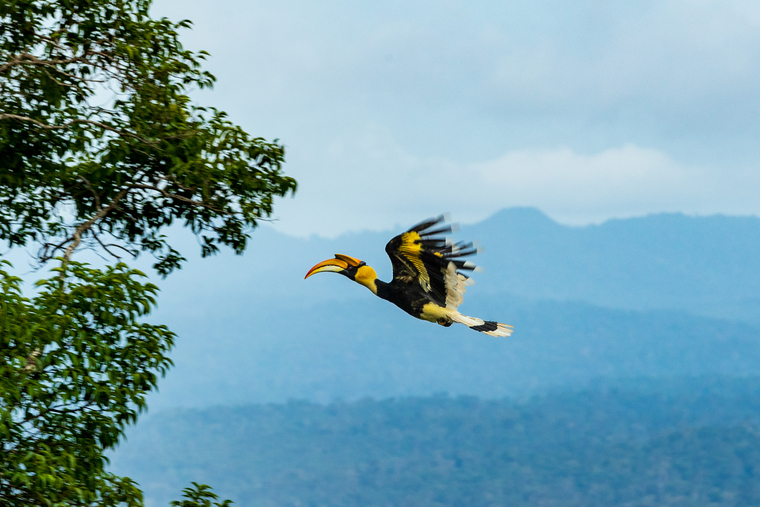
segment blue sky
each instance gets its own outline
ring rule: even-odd
[[[256,135],[280,139],[287,147],[286,172],[300,180],[296,198],[278,202],[275,228],[288,234],[333,236],[346,231],[409,225],[433,214],[449,210],[458,221],[475,222],[507,206],[535,206],[562,223],[581,224],[664,211],[679,211],[694,214],[760,214],[760,2],[726,0],[477,2],[416,0],[375,2],[275,0],[156,0],[153,15],[192,19],[195,28],[181,35],[188,48],[212,53],[205,67],[219,78],[214,91],[195,95],[198,101],[226,110],[234,121]]]

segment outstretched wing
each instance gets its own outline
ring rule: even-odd
[[[475,269],[475,265],[460,258],[478,253],[471,243],[451,243],[446,241],[444,234],[452,232],[452,226],[444,224],[445,220],[444,215],[425,221],[390,240],[386,246],[386,252],[392,261],[394,282],[410,284],[417,283],[433,302],[443,307],[456,309],[462,300],[469,278],[457,270],[471,271]]]

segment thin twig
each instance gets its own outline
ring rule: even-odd
[[[71,241],[73,237],[67,237],[57,245],[51,243],[47,243],[43,244],[38,255],[41,262],[45,262],[53,257],[54,252],[58,250],[62,250],[65,244]]]
[[[101,247],[108,253],[112,256],[118,259],[122,257],[118,255],[109,250],[110,247],[122,249],[125,252],[133,257],[136,257],[138,252],[127,248],[121,245],[115,243],[111,244],[106,244],[102,242],[98,234],[93,227],[91,230],[94,238]]]

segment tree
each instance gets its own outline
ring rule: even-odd
[[[0,277],[0,501],[22,505],[141,505],[141,493],[133,482],[106,472],[104,452],[114,446],[145,405],[145,397],[171,364],[168,353],[176,337],[168,328],[144,322],[155,303],[157,287],[145,281],[143,274],[120,261],[124,255],[153,254],[157,272],[163,276],[180,267],[184,257],[166,238],[165,229],[177,221],[191,230],[199,240],[203,257],[213,254],[223,244],[242,254],[257,223],[271,215],[274,197],[295,192],[296,182],[282,173],[283,146],[252,137],[216,109],[196,106],[187,95],[191,90],[211,87],[215,78],[199,66],[206,53],[183,50],[177,32],[191,24],[149,17],[150,0],[17,0],[0,2],[0,238],[12,246],[37,245],[40,265],[55,261],[52,278],[39,281],[37,295],[24,297],[20,279],[10,275],[5,264]],[[71,259],[82,247],[93,248],[119,261],[101,270]],[[189,502],[202,493],[206,490],[185,490]]]

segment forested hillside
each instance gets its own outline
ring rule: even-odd
[[[511,295],[470,295],[462,307],[488,318],[502,318],[515,326],[516,333],[508,339],[492,338],[460,326],[446,328],[413,319],[342,277],[337,280],[358,293],[356,301],[314,303],[295,310],[285,301],[263,313],[242,303],[219,311],[225,318],[208,317],[194,326],[178,323],[183,339],[196,339],[204,355],[190,354],[181,341],[175,356],[178,366],[162,383],[160,397],[188,406],[284,401],[293,398],[327,403],[337,398],[350,400],[368,396],[383,398],[392,396],[427,395],[442,392],[490,397],[523,396],[553,388],[578,387],[598,378],[718,374],[745,375],[760,371],[760,330],[747,324],[666,311],[638,312],[600,308],[581,303],[542,301],[533,303]]]
[[[599,225],[568,227],[555,223],[536,209],[515,208],[503,210],[487,220],[463,229],[468,237],[488,239],[478,260],[489,270],[480,278],[478,290],[500,292],[506,290],[526,297],[584,301],[601,306],[639,310],[668,309],[727,319],[737,319],[760,324],[760,258],[754,253],[760,250],[760,219],[756,217],[715,216],[690,217],[679,214],[659,214],[627,219],[611,220]]]
[[[178,484],[204,477],[214,481],[219,492],[243,506],[281,507],[290,506],[544,506],[760,506],[760,377],[730,380],[717,378],[681,379],[664,382],[638,381],[598,384],[592,389],[551,394],[521,402],[440,395],[426,398],[406,398],[321,405],[305,402],[168,412],[152,417],[130,436],[130,444],[113,459],[115,468],[138,479],[157,503]]]
[[[179,332],[180,339],[173,357],[178,365],[161,384],[161,394],[150,401],[151,415],[130,432],[130,440],[113,455],[114,470],[139,479],[153,505],[161,505],[180,485],[196,479],[213,483],[219,494],[246,506],[677,506],[760,506],[760,331],[755,307],[760,300],[760,220],[755,218],[660,215],[577,228],[558,225],[533,209],[511,209],[461,231],[459,238],[480,239],[485,249],[476,261],[484,267],[460,308],[464,313],[514,324],[516,333],[508,339],[488,337],[460,326],[445,328],[416,320],[339,275],[302,279],[309,267],[337,252],[353,255],[376,267],[381,278],[391,277],[383,246],[392,233],[360,233],[337,238],[300,240],[263,230],[251,254],[200,270],[192,263],[170,280],[158,316]]]
[[[341,276],[329,275],[302,279],[309,267],[337,252],[356,256],[375,266],[381,278],[390,279],[390,264],[383,247],[394,232],[348,234],[335,239],[296,239],[262,229],[245,257],[224,256],[223,261],[201,267],[191,261],[187,268],[167,279],[157,318],[171,325],[182,336],[173,355],[177,366],[161,384],[161,394],[151,401],[151,408],[278,401],[294,398],[328,402],[336,398],[384,397],[445,392],[493,397],[530,394],[546,388],[581,385],[595,377],[722,374],[744,374],[760,371],[760,332],[757,328],[758,311],[750,311],[760,298],[760,219],[739,217],[688,217],[681,215],[660,215],[608,222],[599,226],[569,227],[557,224],[536,210],[510,208],[481,223],[464,227],[457,237],[480,240],[484,251],[473,259],[486,270],[476,274],[461,307],[463,313],[513,324],[516,332],[509,340],[495,340],[455,325],[447,329],[416,320]]]

